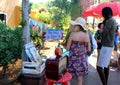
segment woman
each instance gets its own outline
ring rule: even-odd
[[[117,58],[117,53],[119,40],[120,33],[119,32],[118,25],[117,28],[115,32],[114,39],[114,47],[113,54],[114,62],[116,62]]]
[[[104,25],[102,32],[102,46],[99,57],[98,62],[97,69],[98,73],[103,85],[107,85],[109,73],[109,65],[112,53],[114,46],[114,35],[117,25],[116,21],[112,18],[113,14],[112,9],[110,7],[106,7],[102,9],[102,15],[104,19],[103,23]]]
[[[101,39],[102,41],[102,36],[101,35],[103,27],[103,23],[99,23],[98,25],[98,29],[95,34],[95,38],[97,43],[98,48],[97,46],[97,53],[98,55],[97,60],[97,64],[98,62],[99,57],[100,53],[100,50],[102,46]]]
[[[119,30],[119,26],[117,24],[117,28],[115,32],[114,39],[114,44],[113,57],[113,63],[114,65],[117,61],[117,67],[118,65],[117,71],[120,71],[119,58],[119,56],[117,54],[118,48],[119,38],[120,34]]]
[[[88,71],[87,55],[86,55],[89,50],[90,52],[90,44],[89,35],[87,31],[86,24],[86,22],[83,18],[79,17],[74,21],[71,21],[71,24],[74,25],[74,32],[71,33],[67,43],[67,50],[69,50],[70,54],[69,52],[68,63],[68,70],[73,76],[74,78],[74,76],[77,77],[77,85],[82,85],[82,76],[88,73],[87,71]]]

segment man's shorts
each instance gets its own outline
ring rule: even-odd
[[[112,56],[112,52],[114,47],[108,47],[102,46],[101,51],[100,49],[100,54],[98,62],[98,66],[103,67],[103,68],[106,67],[107,68],[110,62],[111,56]]]

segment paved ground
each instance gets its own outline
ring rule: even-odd
[[[96,71],[96,57],[95,52],[93,55],[89,57],[89,61],[90,65],[89,66],[89,71],[88,75],[83,78],[83,85],[102,85],[102,84],[99,77],[97,72]],[[114,69],[116,68],[112,68],[111,70],[110,68],[110,72],[108,85],[120,85],[120,72],[118,72]],[[75,81],[73,81],[71,85],[76,85]],[[17,84],[15,84],[13,85],[17,85]],[[21,85],[19,83],[18,85]]]
[[[83,85],[102,85],[102,84],[98,75],[98,73],[97,73],[95,68],[91,66],[89,67],[93,70],[90,70],[88,76],[84,77]],[[120,72],[114,71],[114,69],[111,69],[110,72],[109,78],[108,82],[109,80],[108,85],[120,85]]]
[[[97,72],[96,69],[96,55],[95,54],[91,56],[90,55],[89,62],[90,62],[89,71],[88,75],[84,77],[83,81],[83,85],[102,85],[102,84],[99,77]],[[108,85],[120,85],[120,72],[118,72],[117,73],[116,68],[111,68],[110,71],[109,80]],[[76,85],[74,80],[71,85]]]

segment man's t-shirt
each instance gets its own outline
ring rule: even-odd
[[[103,26],[102,39],[102,46],[113,47],[114,45],[114,37],[115,31],[117,27],[117,23],[116,22],[113,18],[109,18],[106,22],[104,28]]]

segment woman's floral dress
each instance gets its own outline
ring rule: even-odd
[[[88,64],[87,60],[88,62],[86,52],[87,52],[88,44],[89,43],[85,42],[72,41],[71,46],[69,51],[70,51],[68,59],[68,71],[74,76],[79,76],[86,75],[88,72]]]

